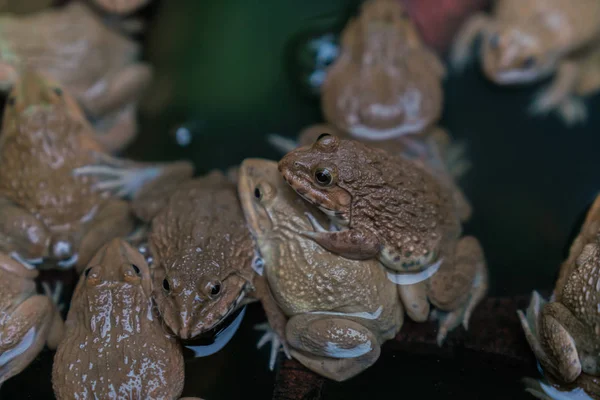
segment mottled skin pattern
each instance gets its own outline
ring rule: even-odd
[[[152,283],[149,269],[142,255],[124,241],[115,239],[104,246],[94,257],[78,282],[67,318],[65,338],[61,342],[55,355],[52,374],[53,388],[57,399],[92,399],[96,398],[131,399],[176,399],[182,393],[184,381],[184,361],[180,346],[174,338],[168,336],[157,316],[153,314],[152,293]]]
[[[256,276],[252,268],[254,245],[245,224],[235,185],[220,172],[215,171],[205,176],[188,181],[167,190],[163,187],[155,187],[155,192],[147,191],[140,201],[133,204],[136,213],[151,219],[151,230],[148,238],[150,253],[153,258],[153,277],[156,290],[155,299],[164,322],[176,335],[184,339],[191,339],[216,327],[242,305],[255,300],[261,301],[269,318],[279,318],[271,313],[270,297],[262,278]],[[275,327],[282,325],[273,320]]]
[[[438,179],[448,190],[452,191],[458,213],[463,223],[470,218],[472,211],[471,204],[456,182],[468,167],[468,162],[463,159],[450,160],[450,152],[459,153],[460,149],[452,146],[448,132],[438,127],[430,129],[428,133],[416,139],[406,140],[406,136],[387,140],[377,140],[359,139],[364,143],[373,148],[380,149],[388,153],[411,160],[424,168]],[[298,136],[298,147],[309,146],[313,144],[321,134],[328,133],[343,139],[353,139],[349,135],[328,124],[316,124],[302,130]],[[418,145],[414,144],[417,139]]]
[[[265,264],[265,273],[277,303],[289,318],[286,328],[286,338],[291,347],[291,354],[309,368],[329,378],[339,381],[347,380],[372,365],[378,359],[381,344],[386,340],[393,338],[400,329],[403,322],[403,310],[394,284],[387,279],[385,271],[376,260],[359,261],[342,258],[331,253],[297,232],[311,229],[311,224],[304,214],[309,212],[324,223],[326,217],[299,197],[283,180],[278,172],[276,162],[258,159],[245,159],[240,168],[239,193],[248,223]]]
[[[340,232],[324,233],[315,233],[314,238],[318,243],[330,250],[349,258],[364,259],[377,257],[389,268],[400,272],[420,270],[436,260],[444,243],[456,241],[461,232],[461,225],[450,196],[431,175],[412,162],[389,154],[356,141],[341,139],[332,135],[324,135],[311,146],[302,147],[287,154],[279,163],[279,168],[285,180],[303,197],[315,204],[335,222],[349,229]],[[320,184],[316,177],[319,171],[326,171],[331,178],[326,184]]]
[[[34,270],[29,270],[3,253],[0,253],[0,361],[0,386],[5,381],[18,374],[30,364],[43,348],[46,343],[50,349],[55,349],[63,335],[63,323],[59,311],[49,297],[37,294],[34,279],[38,276],[38,272]],[[20,345],[25,348],[19,350]]]
[[[583,373],[585,382],[600,376],[600,200],[599,195],[589,211],[580,233],[571,246],[569,256],[562,265],[552,298],[547,303],[535,291],[526,314],[519,310],[519,315],[527,338],[544,371],[557,387],[571,388],[579,383]],[[600,398],[600,391],[597,384],[583,387],[589,395],[596,399]],[[585,378],[586,374],[593,378]]]
[[[7,14],[0,16],[0,87],[7,91],[17,79],[23,67],[29,67],[44,73],[61,83],[82,105],[85,111],[95,123],[96,129],[103,134],[100,139],[112,152],[122,149],[132,141],[137,130],[136,113],[136,104],[151,79],[152,71],[149,65],[137,61],[140,50],[139,45],[126,37],[110,29],[83,2],[71,2],[65,6],[23,16]]]
[[[342,34],[340,55],[328,70],[322,89],[322,106],[326,120],[355,137],[383,140],[423,131],[438,121],[441,115],[443,100],[441,82],[445,74],[445,68],[437,56],[422,43],[416,29],[398,0],[368,0],[363,4],[360,15],[348,23]]]
[[[481,60],[483,71],[487,78],[500,85],[523,84],[537,82],[551,75],[555,76],[549,87],[542,91],[532,104],[530,111],[537,115],[555,111],[569,124],[585,121],[588,110],[580,97],[595,93],[600,87],[600,0],[498,0],[491,16],[483,13],[473,15],[457,34],[451,53],[451,60],[454,66],[461,68],[468,62],[471,45],[480,34],[484,37],[481,43]]]
[[[425,321],[430,313],[430,302],[439,310],[435,315],[440,321],[437,339],[441,346],[448,332],[462,323],[466,329],[471,313],[488,291],[488,273],[483,251],[477,239],[470,237],[459,238],[461,231],[460,221],[449,193],[426,171],[412,162],[369,147],[362,143],[325,134],[311,146],[303,147],[287,154],[279,163],[279,169],[285,179],[296,192],[326,213],[342,230],[329,232],[321,226],[315,231],[306,231],[302,233],[330,251],[348,258],[359,259],[378,258],[387,268],[404,273],[423,270],[435,263],[440,263],[439,271],[426,281],[397,287],[409,315],[414,321]],[[317,174],[326,170],[330,173],[331,181],[319,183]]]
[[[127,203],[106,193],[92,189],[95,178],[73,175],[72,169],[96,162],[94,154],[103,152],[101,146],[95,140],[89,125],[83,121],[66,92],[41,76],[28,70],[17,83],[9,96],[4,114],[2,134],[0,138],[0,249],[28,260],[43,258],[66,262],[78,256],[78,265],[83,266],[104,242],[113,237],[126,235],[132,230],[133,222]]]
[[[118,14],[122,15],[129,14],[139,9],[148,4],[151,0],[91,0],[96,4],[105,10],[110,13]]]

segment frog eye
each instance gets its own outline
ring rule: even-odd
[[[262,193],[259,187],[256,187],[254,191],[254,197],[259,200],[262,198]]]
[[[63,90],[61,88],[57,87],[56,87],[54,88],[53,89],[54,93],[58,96],[62,96],[63,94]]]
[[[207,283],[205,290],[206,294],[211,298],[218,296],[221,292],[222,287],[222,283],[218,280],[214,280]]]
[[[326,168],[317,168],[314,175],[316,181],[318,185],[323,186],[327,186],[331,185],[333,181],[333,177],[330,171]]]
[[[327,133],[323,133],[319,135],[316,141],[318,142],[322,139],[326,137],[331,136],[331,134]]]
[[[138,267],[134,264],[131,265],[133,269],[137,275],[140,275],[140,271],[141,272],[139,267]]]
[[[171,289],[170,284],[167,278],[165,278],[162,283],[163,289],[168,293],[169,293]]]
[[[532,68],[535,64],[535,58],[532,56],[528,56],[530,57],[525,58],[522,63],[522,67],[526,69]]]

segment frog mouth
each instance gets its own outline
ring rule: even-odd
[[[237,330],[245,312],[245,307],[239,307],[242,303],[248,290],[248,284],[245,284],[236,299],[220,319],[220,320],[213,325],[213,327],[197,335],[190,339],[182,339],[182,343],[188,348],[193,347],[209,347],[214,345],[223,341],[223,336],[225,336],[225,331],[237,324],[238,326],[234,328]],[[222,348],[230,339],[221,345]],[[198,350],[192,349],[198,355]],[[201,356],[205,356],[209,354],[204,354]]]

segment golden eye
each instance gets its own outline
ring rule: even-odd
[[[326,168],[318,168],[315,172],[314,176],[317,183],[321,186],[327,186],[331,184],[333,180],[333,177],[330,171]]]

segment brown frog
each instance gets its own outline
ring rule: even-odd
[[[152,259],[153,282],[156,288],[155,299],[164,322],[174,334],[185,340],[195,339],[208,332],[221,330],[226,320],[245,305],[260,299],[270,322],[279,336],[272,336],[273,332],[266,332],[273,340],[283,336],[282,315],[274,305],[264,278],[260,276],[260,269],[256,262],[254,247],[237,197],[236,186],[222,172],[214,171],[205,176],[174,185],[147,185],[134,203],[134,209],[141,218],[152,222],[148,238],[148,251]],[[189,347],[199,355],[211,354],[224,346],[238,327],[243,314],[239,314],[228,330],[219,334],[215,345],[204,348],[197,346]],[[275,342],[275,356],[279,344]]]
[[[340,258],[297,232],[311,229],[311,223],[306,214],[323,222],[327,218],[296,195],[283,180],[278,172],[276,162],[258,159],[245,159],[240,168],[239,193],[248,224],[264,262],[264,271],[277,303],[289,318],[285,332],[292,356],[309,368],[331,379],[342,381],[350,378],[366,369],[378,359],[382,343],[396,335],[403,323],[403,310],[394,284],[387,279],[385,271],[376,260],[359,261]]]
[[[132,13],[138,10],[149,3],[151,0],[92,0],[95,4],[110,13],[123,15]]]
[[[65,337],[60,343],[54,358],[52,376],[53,388],[57,399],[127,398],[132,399],[177,399],[182,392],[184,383],[184,360],[180,345],[164,331],[161,322],[153,312],[152,293],[152,282],[149,268],[142,255],[123,240],[113,239],[101,248],[91,261],[79,281],[74,293],[67,319]]]
[[[600,197],[598,196],[589,211],[579,234],[571,246],[568,258],[562,265],[552,298],[547,303],[537,292],[533,293],[531,302],[526,312],[518,311],[526,337],[547,378],[555,390],[583,390],[594,399],[600,399],[600,386],[598,385],[600,376],[600,318],[598,312],[600,305]]]
[[[466,329],[472,311],[485,295],[488,285],[487,268],[483,252],[476,238],[470,237],[459,239],[462,229],[450,194],[428,173],[416,164],[353,140],[345,140],[329,134],[322,134],[312,146],[306,146],[288,153],[279,163],[279,169],[287,183],[302,197],[315,205],[329,217],[337,229],[326,230],[316,219],[312,218],[314,230],[301,232],[330,251],[352,259],[366,259],[377,258],[389,269],[388,278],[401,285],[399,289],[409,316],[416,321],[424,321],[428,318],[431,302],[439,311],[441,327],[438,332],[438,343],[442,343],[447,333],[462,322]],[[421,272],[422,276],[416,281],[406,276],[406,272]]]
[[[23,16],[7,14],[0,16],[0,87],[8,90],[17,79],[23,67],[29,67],[44,73],[58,81],[79,101],[99,132],[99,139],[110,151],[117,151],[128,145],[133,139],[137,130],[136,113],[136,103],[151,80],[152,72],[150,65],[137,61],[140,51],[139,45],[115,31],[111,30],[82,2],[71,2],[65,6]]]
[[[30,268],[46,259],[55,261],[59,267],[68,268],[75,265],[82,269],[100,246],[113,237],[126,236],[133,230],[134,219],[127,202],[118,197],[136,193],[146,182],[163,177],[169,182],[171,171],[185,176],[194,173],[190,163],[182,163],[149,165],[115,159],[103,153],[103,147],[96,142],[92,130],[68,92],[54,82],[31,70],[26,70],[17,82],[9,95],[4,113],[2,134],[0,138],[0,249]],[[89,176],[93,174],[102,175],[108,172],[114,174],[101,177]],[[112,188],[118,188],[117,193],[111,193]],[[107,166],[112,161],[114,168]]]
[[[398,0],[369,0],[363,3],[360,16],[350,21],[342,33],[340,55],[328,70],[322,89],[322,107],[326,120],[354,137],[375,140],[383,140],[421,132],[436,123],[441,116],[443,97],[441,82],[445,74],[445,68],[435,54],[423,44],[414,25]]]
[[[372,140],[362,139],[358,140],[371,147],[383,150],[391,154],[411,160],[424,168],[438,179],[448,190],[452,191],[458,213],[462,221],[467,221],[471,216],[472,208],[470,203],[456,181],[461,178],[470,166],[464,155],[464,148],[461,144],[452,143],[449,134],[442,128],[434,127],[426,134],[413,138],[402,137],[385,140]],[[343,139],[353,139],[350,135],[328,124],[316,124],[300,131],[297,142],[278,135],[270,135],[268,141],[284,154],[298,147],[308,146],[314,143],[321,134],[328,133]]]
[[[481,44],[481,60],[484,73],[492,81],[501,85],[523,84],[536,82],[553,75],[553,82],[537,96],[530,109],[533,114],[543,114],[556,110],[568,125],[586,120],[587,111],[581,97],[596,92],[600,87],[600,5],[597,0],[498,0],[491,15],[480,13],[471,17],[456,36],[451,53],[451,62],[457,68],[463,68],[468,62],[471,45],[479,35],[483,36]]]
[[[34,280],[38,275],[37,271],[28,269],[5,254],[0,252],[0,386],[7,380],[18,374],[30,364],[40,352],[46,343],[50,349],[55,349],[62,338],[63,332],[63,322],[58,309],[50,297],[37,294]]]

